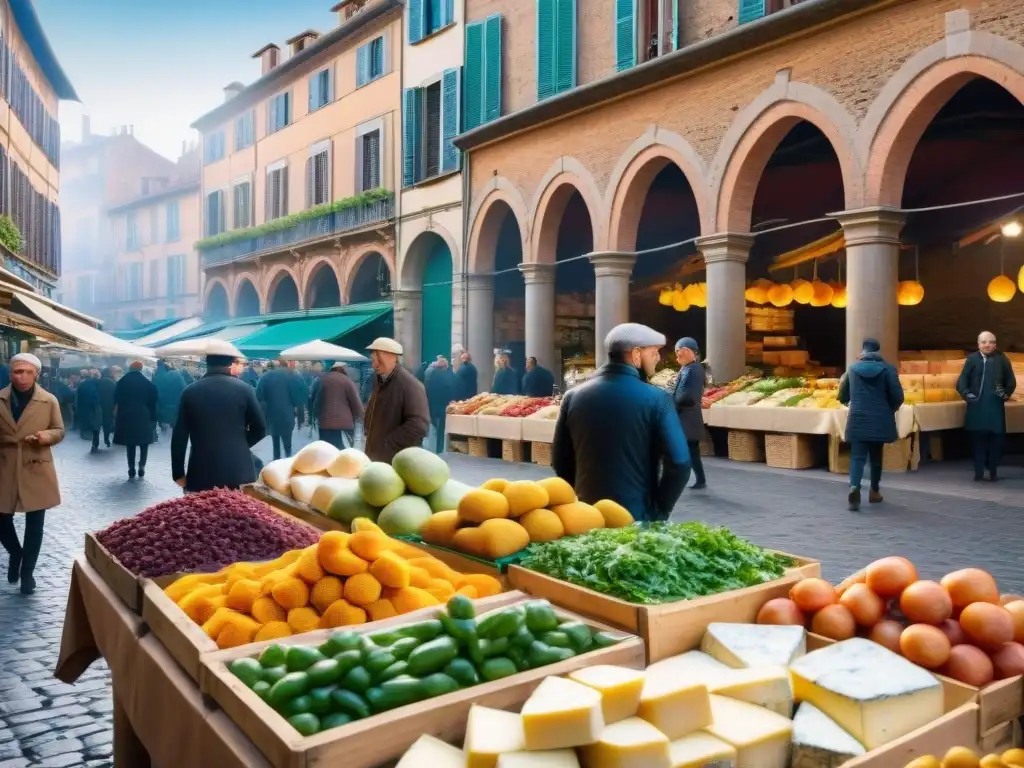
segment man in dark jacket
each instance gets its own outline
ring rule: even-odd
[[[519,378],[517,372],[511,367],[510,360],[511,351],[507,350],[503,350],[498,354],[497,363],[491,389],[492,394],[505,395],[519,395]]]
[[[109,367],[104,369],[97,383],[101,409],[101,421],[104,443],[109,449],[114,430],[115,389],[116,385],[113,368]]]
[[[365,452],[371,460],[390,463],[395,454],[404,448],[421,445],[429,430],[429,408],[424,387],[411,372],[398,363],[403,351],[402,346],[392,339],[380,337],[368,347],[374,372],[372,393],[366,408],[365,421]]]
[[[869,503],[880,503],[883,499],[880,490],[883,448],[885,444],[895,442],[898,438],[895,415],[904,401],[904,395],[895,367],[881,358],[879,341],[869,338],[864,340],[859,361],[850,365],[840,381],[838,397],[840,403],[849,407],[845,436],[845,440],[850,446],[850,488],[848,499],[850,512],[859,510],[861,498],[861,484],[866,462],[871,460]]]
[[[705,432],[702,413],[701,402],[705,384],[705,372],[699,361],[699,347],[695,339],[687,336],[678,340],[675,346],[675,355],[680,368],[673,393],[673,399],[679,420],[687,441],[695,483],[691,488],[700,490],[706,487],[706,479],[700,452],[700,444]]]
[[[458,399],[464,400],[474,397],[478,392],[478,374],[476,366],[472,363],[472,359],[469,352],[463,351],[460,357],[460,367],[455,371],[455,375],[458,382]]]
[[[181,373],[166,364],[162,359],[157,364],[157,368],[152,382],[157,390],[158,396],[157,423],[165,430],[177,422],[177,412],[181,395],[186,385]]]
[[[260,377],[255,368],[255,363],[252,363],[245,367],[239,377],[240,379],[254,388],[257,386]]]
[[[435,447],[437,455],[443,453],[445,449],[446,407],[458,398],[458,382],[446,358],[440,355],[427,378],[426,389],[431,425],[435,431]]]
[[[256,396],[263,408],[273,443],[273,456],[275,460],[282,457],[282,445],[284,457],[289,457],[292,453],[292,439],[297,417],[297,410],[304,405],[307,399],[305,385],[295,371],[283,365],[269,370],[260,380],[256,389]]]
[[[538,364],[536,357],[531,356],[526,359],[526,371],[522,380],[522,394],[531,397],[550,397],[553,393],[555,380],[553,374],[547,369]]]
[[[338,362],[333,365],[330,371],[318,378],[314,384],[313,402],[311,408],[311,417],[319,424],[319,438],[340,449],[354,446],[355,424],[363,418],[364,412],[356,385],[345,372],[345,363]]]
[[[115,444],[126,446],[129,479],[134,479],[136,475],[136,453],[138,450],[138,477],[144,478],[149,446],[153,441],[154,426],[158,417],[158,391],[156,386],[142,374],[142,362],[133,362],[127,373],[116,383],[114,395],[114,414],[115,418],[114,439]]]
[[[210,348],[223,353],[206,355],[207,373],[183,392],[171,444],[172,478],[189,493],[218,488],[238,489],[241,485],[256,481],[257,474],[251,450],[266,434],[266,423],[253,388],[231,375],[231,366],[238,352],[229,343],[210,341]],[[186,448],[190,445],[188,467],[186,472]],[[236,354],[223,354],[231,350]]]
[[[655,371],[665,339],[663,335],[644,325],[627,323],[614,327],[605,339],[608,361],[589,381],[568,392],[564,397],[556,425],[552,448],[552,467],[557,475],[573,485],[581,501],[593,503],[601,499],[611,499],[625,507],[637,521],[667,521],[689,478],[690,457],[685,438],[670,397],[666,392],[646,382]]]
[[[1015,392],[1016,382],[1011,363],[996,345],[996,337],[991,332],[985,331],[978,336],[979,351],[968,356],[957,382],[957,391],[967,404],[965,427],[971,438],[975,472],[974,481],[981,481],[987,469],[990,481],[996,481],[1006,432],[1005,403]]]
[[[76,425],[83,438],[92,440],[91,453],[98,453],[99,447],[100,430],[102,426],[102,413],[98,383],[98,377],[94,378],[92,369],[82,369],[82,380],[76,392]]]

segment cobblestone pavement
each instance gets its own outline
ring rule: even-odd
[[[787,472],[711,459],[708,464],[709,489],[685,492],[674,517],[726,525],[762,545],[820,558],[826,578],[838,580],[879,555],[900,554],[911,558],[926,577],[937,577],[956,568],[979,564],[993,571],[1004,591],[1024,591],[1024,469],[1008,467],[1003,481],[995,485],[969,483],[970,469],[958,464],[935,465],[912,475],[888,475],[883,481],[885,504],[865,506],[860,514],[846,512],[844,479],[824,472]],[[97,663],[74,685],[65,685],[52,678],[58,652],[71,560],[82,551],[83,535],[179,492],[169,477],[168,437],[152,448],[146,480],[128,482],[123,447],[89,455],[88,444],[71,435],[55,452],[65,505],[48,514],[43,549],[36,575],[37,594],[23,598],[16,589],[0,583],[0,768],[32,766],[110,766],[111,744],[111,701],[108,672],[103,662]],[[475,484],[495,475],[516,479],[550,474],[541,467],[449,456],[456,478]],[[255,453],[269,461],[269,439]]]

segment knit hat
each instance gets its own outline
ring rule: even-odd
[[[872,353],[876,353],[880,351],[880,344],[875,338],[867,338],[863,341],[862,348],[862,352]]]
[[[17,363],[21,362],[31,364],[37,371],[37,372],[41,370],[42,366],[41,360],[36,355],[27,352],[23,352],[15,355],[11,358],[10,363],[11,369]]]
[[[699,355],[699,346],[696,341],[696,340],[691,337],[682,337],[675,343],[675,352],[682,348],[686,348]]]

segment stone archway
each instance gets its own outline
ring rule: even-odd
[[[515,218],[520,231],[523,260],[529,261],[530,232],[529,227],[530,220],[527,206],[518,189],[503,177],[495,177],[490,183],[486,192],[473,206],[470,213],[470,228],[468,262],[468,271],[472,274],[489,274],[495,270],[495,250],[500,230],[507,215],[512,214]]]
[[[577,192],[582,198],[589,213],[593,235],[593,251],[605,250],[607,221],[601,196],[591,175],[581,163],[570,157],[562,157],[546,174],[534,199],[532,221],[530,226],[531,242],[529,257],[531,263],[554,264],[557,247],[558,231],[565,209],[573,195]]]
[[[210,320],[221,320],[230,318],[232,314],[231,300],[225,282],[219,278],[213,278],[207,284],[203,301],[203,313]]]
[[[310,309],[341,306],[342,301],[341,280],[334,262],[329,257],[321,257],[309,265],[305,272],[305,282],[302,293],[304,297],[303,307]]]
[[[254,282],[248,277],[240,277],[236,283],[233,316],[237,318],[258,316],[262,313],[264,305]]]
[[[370,248],[356,255],[348,265],[344,289],[345,303],[352,304],[379,301],[385,301],[391,293],[394,281],[394,276],[391,263],[382,252]]]
[[[269,313],[302,310],[303,306],[303,297],[299,290],[300,282],[292,269],[285,266],[280,266],[269,274],[267,279],[264,303]]]

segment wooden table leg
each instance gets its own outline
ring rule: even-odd
[[[138,738],[130,721],[115,691],[113,697],[113,718],[114,722],[113,745],[113,763],[116,768],[151,768],[150,758],[144,746]]]

